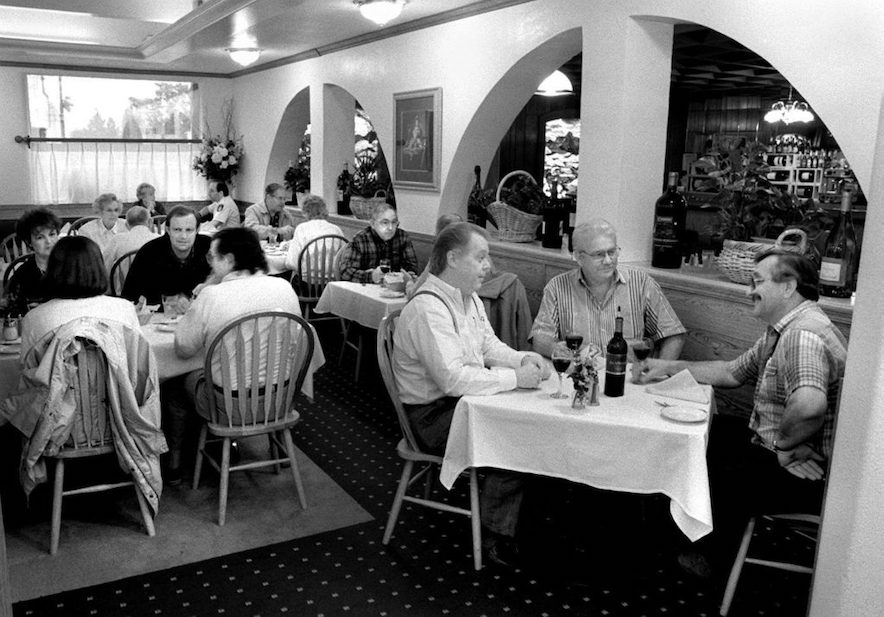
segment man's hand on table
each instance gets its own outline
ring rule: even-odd
[[[819,464],[825,461],[824,457],[805,444],[800,444],[791,450],[779,450],[776,452],[779,463],[782,467],[794,475],[800,478],[810,480],[823,480],[825,473],[823,467]]]
[[[525,362],[526,358],[521,366],[515,370],[517,379],[517,385],[519,388],[534,389],[538,388],[542,380],[542,373],[540,368],[531,362]]]
[[[522,366],[530,364],[535,366],[541,371],[541,380],[547,379],[551,374],[550,364],[543,359],[541,355],[535,352],[527,352],[521,362]]]
[[[643,361],[643,367],[640,373],[633,371],[634,383],[640,383],[644,384],[665,379],[678,372],[671,361],[650,358]],[[637,369],[638,363],[634,363],[634,369]]]

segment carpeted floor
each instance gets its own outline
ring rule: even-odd
[[[513,571],[490,564],[477,574],[472,568],[469,523],[465,518],[406,505],[389,548],[379,543],[402,463],[394,454],[399,431],[374,365],[365,366],[359,386],[352,385],[352,363],[339,368],[332,362],[316,375],[316,404],[306,409],[295,435],[298,447],[375,518],[371,521],[281,543],[16,604],[15,616],[97,615],[101,616],[202,615],[396,616],[400,615],[517,616],[639,616],[652,615],[717,616],[721,588],[686,577],[674,562],[679,538],[668,514],[666,501],[659,498],[607,493],[561,481],[538,478],[530,479],[520,527],[525,566]],[[796,617],[805,614],[809,576],[748,567],[745,571],[731,613],[735,617],[761,615]],[[777,539],[778,548],[812,559],[812,551],[798,538]],[[334,358],[336,347],[322,334],[327,357]],[[463,486],[457,486],[451,499],[464,502]]]

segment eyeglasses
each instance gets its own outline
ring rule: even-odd
[[[602,251],[588,252],[581,250],[576,251],[575,254],[578,260],[588,258],[594,261],[603,261],[606,257],[612,260],[618,257],[620,253],[620,247],[615,247],[611,249]]]
[[[394,227],[394,228],[399,226],[399,222],[397,219],[391,220],[383,219],[377,222],[378,225],[384,227]]]

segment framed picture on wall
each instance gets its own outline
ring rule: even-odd
[[[440,188],[441,122],[441,88],[435,88],[394,94],[395,158],[393,169],[393,184],[397,187],[438,192]]]

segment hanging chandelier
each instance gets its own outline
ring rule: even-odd
[[[375,23],[380,26],[384,26],[388,22],[398,17],[407,1],[405,0],[353,0],[355,5],[357,5],[363,17]]]
[[[775,123],[781,121],[785,124],[800,122],[804,123],[813,121],[815,117],[805,102],[792,101],[792,88],[790,84],[789,99],[785,102],[779,101],[773,104],[770,111],[765,114],[764,120],[769,123]]]

